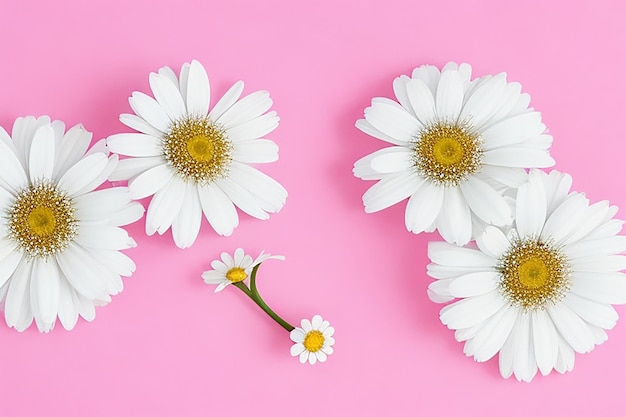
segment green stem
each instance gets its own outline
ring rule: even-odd
[[[261,264],[257,264],[253,269],[250,278],[250,289],[242,282],[233,283],[233,285],[240,289],[242,291],[269,316],[277,323],[287,331],[292,331],[295,327],[288,323],[272,310],[264,301],[257,290],[256,283],[256,273]]]

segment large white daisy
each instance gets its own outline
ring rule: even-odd
[[[69,330],[75,326],[79,315],[89,321],[95,318],[95,306],[108,303],[123,287],[121,276],[130,276],[135,268],[133,261],[119,251],[136,246],[135,242],[120,226],[136,221],[143,215],[143,206],[132,201],[127,186],[97,190],[116,167],[118,160],[117,155],[109,156],[103,140],[88,150],[92,135],[79,124],[66,131],[64,124],[44,116],[37,119],[33,117],[19,118],[14,122],[12,137],[0,127],[0,263],[0,298],[4,303],[5,318],[8,325],[22,331],[29,327],[34,319],[39,330],[47,332],[53,328],[58,317],[63,327]]]
[[[184,64],[178,78],[169,67],[162,67],[158,73],[151,73],[149,79],[154,98],[139,92],[134,92],[128,101],[136,114],[121,114],[120,119],[124,124],[142,133],[125,133],[113,135],[107,139],[108,146],[113,152],[132,157],[120,161],[118,168],[111,176],[111,180],[127,180],[133,198],[138,199],[154,195],[147,210],[146,231],[148,235],[165,233],[171,227],[174,240],[177,246],[184,248],[191,246],[197,238],[203,214],[219,235],[230,235],[238,224],[238,216],[235,206],[255,218],[265,219],[282,208],[288,193],[279,183],[248,164],[272,162],[278,160],[278,147],[272,140],[262,138],[278,126],[279,119],[275,111],[267,112],[273,103],[266,91],[257,91],[239,100],[244,86],[242,81],[235,83],[209,112],[210,96],[209,80],[202,65],[196,61]]]
[[[538,369],[544,376],[554,369],[561,373],[574,369],[574,352],[587,353],[607,339],[606,329],[611,329],[619,318],[611,304],[626,303],[626,276],[620,271],[626,268],[626,256],[619,255],[626,250],[626,236],[617,236],[624,222],[613,218],[618,208],[604,201],[590,205],[584,194],[570,192],[571,176],[552,171],[549,175],[532,169],[528,181],[518,189],[516,203],[516,219],[512,228],[489,227],[477,238],[477,248],[462,248],[443,242],[430,242],[429,255],[432,262],[428,267],[428,274],[438,280],[429,286],[430,299],[437,302],[447,302],[457,298],[463,299],[443,308],[440,315],[441,321],[455,331],[456,340],[465,342],[464,352],[479,362],[487,361],[499,352],[500,373],[506,378],[514,374],[518,380],[531,381]]]
[[[385,98],[373,98],[371,107],[365,109],[365,118],[357,121],[356,126],[365,133],[393,145],[370,154],[355,163],[354,174],[359,178],[379,181],[362,196],[366,212],[376,212],[409,198],[405,219],[407,229],[414,233],[438,229],[444,240],[462,245],[467,243],[473,236],[472,223],[483,223],[501,226],[512,222],[511,210],[497,187],[498,183],[517,188],[524,180],[525,168],[540,168],[552,166],[554,162],[548,152],[552,139],[541,120],[541,114],[528,107],[530,96],[521,93],[521,84],[507,82],[505,73],[486,76],[471,81],[471,66],[449,63],[440,71],[434,66],[422,66],[414,70],[411,78],[404,75],[395,79],[393,87],[398,102]]]

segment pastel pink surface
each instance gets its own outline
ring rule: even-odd
[[[137,272],[125,281],[125,290],[106,307],[98,308],[95,322],[80,321],[71,333],[58,327],[49,334],[39,334],[34,327],[21,334],[0,325],[0,416],[384,416],[439,416],[624,415],[626,324],[622,320],[609,334],[609,340],[589,354],[577,356],[573,373],[537,378],[530,384],[500,378],[496,359],[481,365],[463,355],[462,346],[438,319],[439,308],[426,297],[426,243],[439,235],[412,235],[403,228],[405,202],[372,216],[364,213],[360,196],[371,184],[352,177],[353,161],[385,145],[353,127],[374,96],[392,97],[392,79],[422,64],[444,65],[449,60],[472,63],[475,76],[506,71],[510,80],[521,82],[555,138],[552,151],[559,170],[573,174],[575,190],[584,191],[592,201],[607,199],[622,207],[626,205],[623,124],[626,89],[626,5],[620,1],[399,1],[166,1],[59,1],[53,2],[0,2],[0,53],[0,124],[9,130],[16,116],[48,114],[71,125],[82,122],[98,138],[127,130],[117,116],[130,110],[127,99],[133,90],[149,92],[148,74],[167,64],[178,70],[183,62],[196,58],[207,67],[214,101],[239,79],[246,81],[246,91],[269,90],[282,123],[269,137],[280,145],[280,161],[261,168],[282,183],[290,193],[284,210],[263,222],[244,216],[232,237],[218,237],[205,222],[195,245],[187,250],[176,249],[170,235],[146,237],[143,220],[128,228],[139,246],[127,253],[137,262]],[[336,327],[336,351],[325,363],[310,367],[289,356],[289,335],[232,287],[217,295],[199,277],[213,259],[240,246],[255,255],[262,250],[286,256],[286,262],[268,261],[259,271],[259,287],[269,304],[292,324],[319,313]]]

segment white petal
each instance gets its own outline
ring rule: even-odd
[[[479,85],[467,98],[460,114],[460,119],[469,121],[475,127],[480,128],[493,114],[499,110],[506,98],[504,94],[506,90],[506,74],[502,73],[490,78]]]
[[[481,328],[477,334],[467,343],[476,346],[473,354],[476,361],[480,362],[484,362],[490,359],[501,350],[503,346],[510,334],[516,321],[518,315],[516,309],[505,306],[501,308],[500,313],[489,320],[492,324],[490,329]]]
[[[413,162],[412,160],[414,153],[409,149],[402,147],[393,147],[388,149],[394,150],[392,151],[386,152],[375,157],[371,161],[371,168],[376,171],[382,173],[393,173],[410,170],[413,166]]]
[[[229,129],[239,124],[247,122],[260,116],[268,110],[272,106],[272,101],[268,92],[266,91],[257,91],[243,98],[235,103],[222,114],[216,121],[227,129]]]
[[[30,305],[30,279],[32,268],[32,262],[25,261],[20,263],[12,279],[11,279],[5,301],[4,309],[6,322],[9,327],[14,327],[19,331],[23,331],[29,326],[32,321],[32,311]]]
[[[458,188],[451,187],[445,189],[444,198],[441,211],[437,221],[438,229],[442,237],[448,242],[453,242],[459,245],[464,245],[469,242],[472,234],[472,222],[469,207]]]
[[[186,112],[185,104],[178,87],[171,82],[168,78],[154,73],[151,73],[149,77],[150,86],[157,102],[167,114],[172,121],[177,120],[185,116]]]
[[[407,205],[405,213],[405,222],[407,230],[417,234],[429,229],[436,220],[441,208],[444,196],[444,192],[442,188],[436,184],[430,181],[424,181],[421,185],[410,198]]]
[[[163,155],[163,146],[160,139],[151,135],[140,133],[123,133],[110,136],[107,139],[107,145],[111,151],[123,155],[135,157],[154,157]]]
[[[119,161],[114,172],[109,176],[109,180],[112,181],[129,180],[150,169],[158,165],[166,165],[166,160],[160,156],[159,157],[141,158],[131,158],[123,159]]]
[[[193,60],[189,68],[186,95],[187,110],[190,115],[199,116],[206,116],[208,112],[210,100],[210,86],[207,74],[203,66],[198,61]]]
[[[376,212],[391,206],[409,197],[417,190],[424,180],[415,172],[406,171],[396,174],[391,174],[382,179],[363,194],[363,201],[366,213],[371,213]]]
[[[60,179],[58,183],[58,187],[64,190],[70,196],[74,196],[79,194],[85,190],[102,172],[106,168],[109,161],[108,157],[102,153],[97,153],[86,156],[67,170]]]
[[[611,236],[611,237],[589,240],[581,240],[571,244],[567,245],[562,248],[563,252],[569,259],[573,259],[581,257],[590,256],[611,255],[626,252],[626,236]]]
[[[122,123],[131,128],[140,132],[159,138],[163,136],[163,132],[160,131],[140,117],[133,114],[121,114],[119,118]]]
[[[520,144],[530,138],[538,136],[545,131],[545,126],[541,121],[541,114],[538,112],[526,112],[499,122],[491,126],[480,135],[483,140],[485,150],[488,150]]]
[[[293,345],[290,350],[290,354],[293,356],[298,356],[305,352],[305,348],[302,343],[297,343]]]
[[[435,105],[435,101],[432,92],[422,80],[416,79],[411,79],[406,85],[407,94],[412,108],[415,115],[422,125],[427,126],[432,124],[436,120]]]
[[[187,103],[187,98],[188,84],[190,64],[186,62],[182,64],[180,72],[180,76],[178,80],[173,80],[175,85],[178,81],[179,90],[181,93],[184,102]]]
[[[585,353],[590,351],[594,348],[593,336],[587,325],[583,322],[584,321],[565,305],[561,303],[546,308],[555,325],[557,330],[569,345],[578,353]]]
[[[560,205],[552,212],[546,221],[542,231],[541,236],[547,239],[551,239],[556,245],[566,244],[570,242],[570,238],[575,232],[581,222],[584,222],[584,217],[586,213],[588,205],[588,201],[584,195],[579,193],[573,193]]]
[[[175,244],[182,249],[189,247],[194,243],[199,233],[202,216],[202,210],[198,195],[197,187],[193,184],[187,183],[184,200],[179,213],[172,224],[172,232]]]
[[[232,86],[216,104],[209,114],[209,118],[214,121],[216,121],[229,109],[235,104],[243,92],[244,84],[242,81],[238,81]]]
[[[227,135],[230,140],[234,142],[240,142],[260,138],[273,131],[278,125],[280,120],[275,111],[271,111],[256,118],[240,124],[227,130]]]
[[[97,299],[107,293],[100,278],[89,263],[90,257],[84,249],[74,243],[70,243],[68,247],[64,251],[57,254],[58,265],[70,284],[74,289],[85,297],[90,300]]]
[[[556,331],[551,319],[545,310],[536,310],[532,312],[532,341],[534,345],[534,350],[538,367],[543,376],[549,374],[556,364],[558,356],[559,344]]]
[[[529,181],[518,189],[516,203],[516,228],[520,237],[524,238],[528,236],[537,237],[541,234],[546,218],[547,208],[546,198],[543,185],[537,174],[537,171],[532,171],[529,176]]]
[[[219,235],[230,236],[235,228],[238,224],[238,216],[235,207],[232,202],[220,188],[213,184],[198,187],[198,193],[203,212],[206,218],[213,228]]]
[[[35,314],[35,318],[39,319],[45,323],[52,323],[56,320],[59,298],[59,280],[60,282],[59,271],[55,260],[52,256],[49,260],[37,259],[33,261],[33,265],[30,289],[31,303],[33,307],[33,311],[37,310],[39,314]]]
[[[466,247],[460,247],[445,242],[431,241],[428,244],[428,255],[432,262],[442,265],[451,266],[470,267],[474,266],[489,269],[495,267],[496,259],[491,257],[484,253],[478,250]]]
[[[131,248],[136,246],[134,241],[124,229],[117,227],[101,224],[81,224],[77,235],[75,241],[85,248],[89,248],[115,250],[119,250]]]
[[[403,152],[407,148],[396,146],[381,149],[370,154],[362,158],[355,162],[353,170],[354,175],[359,178],[366,180],[373,180],[371,179],[379,180],[385,176],[376,171],[371,167],[371,163],[375,158],[391,153]]]
[[[458,298],[463,298],[481,295],[493,290],[496,290],[501,277],[499,273],[495,271],[490,271],[488,272],[476,272],[463,275],[455,279],[450,283],[449,288],[451,295]]]
[[[230,179],[240,185],[245,189],[259,202],[262,209],[271,213],[275,213],[281,210],[285,203],[288,194],[285,188],[275,180],[262,172],[250,166],[233,161],[230,168]]]
[[[604,329],[610,329],[614,327],[618,319],[618,315],[614,308],[610,305],[599,303],[577,295],[570,292],[563,301],[573,312],[592,325],[598,326]]]
[[[503,226],[511,223],[511,212],[510,208],[502,196],[494,189],[486,183],[473,176],[471,176],[459,186],[472,212],[487,223],[499,226]]]
[[[533,378],[537,371],[537,366],[534,357],[534,347],[531,339],[530,318],[530,314],[524,313],[526,314],[520,314],[518,323],[515,327],[517,343],[513,361],[513,371],[515,376],[518,381],[530,382]]]
[[[622,304],[626,303],[626,274],[617,273],[580,272],[576,265],[571,265],[575,272],[571,276],[570,280],[571,284],[571,292],[585,298],[604,304]]]
[[[480,174],[491,178],[509,187],[517,188],[527,181],[527,172],[522,168],[503,167],[490,165],[483,165],[480,170]]]
[[[400,106],[380,99],[372,101],[372,106],[365,109],[365,118],[369,124],[389,137],[393,139],[394,144],[400,145],[412,142],[415,139],[421,128],[420,122],[404,109]]]
[[[39,128],[35,133],[30,151],[29,168],[31,181],[51,178],[53,173],[55,158],[55,141],[53,129],[50,125],[46,125]]]
[[[403,107],[413,115],[415,116],[410,102],[407,94],[406,85],[411,79],[407,75],[402,75],[394,79],[393,83],[393,87],[394,93],[399,103]]]
[[[355,125],[358,129],[369,135],[373,137],[395,145],[407,145],[407,142],[398,140],[382,132],[370,124],[367,120],[363,119],[358,119]]]
[[[266,139],[255,139],[236,143],[232,156],[235,161],[246,163],[269,163],[278,160],[278,146],[273,141]]]
[[[168,165],[158,165],[147,170],[129,181],[128,185],[133,199],[138,200],[154,194],[166,186],[175,176],[174,172]]]
[[[459,73],[456,71],[447,71],[442,73],[438,84],[436,96],[436,107],[438,118],[449,122],[455,122],[459,116],[463,101],[463,85]]]
[[[146,234],[151,235],[157,232],[161,234],[165,233],[170,227],[172,223],[180,211],[182,204],[185,191],[185,181],[175,176],[167,184],[164,188],[156,192],[149,205],[146,216]]]
[[[508,167],[527,168],[545,168],[553,166],[555,163],[554,159],[544,150],[518,146],[518,147],[511,146],[487,150],[484,152],[482,162],[487,165],[504,166]]]
[[[495,314],[506,302],[503,298],[496,290],[476,297],[464,299],[445,307],[441,310],[440,317],[441,321],[451,329],[457,329],[470,327],[487,319]]]
[[[59,281],[59,290],[58,313],[59,320],[66,330],[72,330],[77,322],[78,318],[78,310],[75,308],[73,291],[70,287],[65,277],[61,275]]]
[[[506,252],[510,245],[509,241],[501,230],[492,226],[488,226],[484,232],[477,237],[476,242],[481,251],[496,259],[499,258]]]
[[[139,92],[134,92],[129,100],[129,102],[134,112],[142,118],[153,127],[161,132],[168,132],[170,128],[171,124],[170,118],[156,100],[146,94]]]
[[[13,151],[4,141],[0,141],[0,184],[5,184],[5,188],[18,192],[26,186],[28,181],[26,174],[22,165]]]

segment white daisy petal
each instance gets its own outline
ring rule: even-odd
[[[487,272],[478,272],[462,275],[451,282],[449,286],[450,293],[455,297],[460,298],[471,297],[481,295],[497,289],[500,277],[499,273],[495,271],[491,271]]]
[[[19,331],[23,331],[29,326],[32,321],[33,317],[30,304],[30,286],[32,266],[32,262],[21,262],[10,282],[5,301],[4,310],[6,323],[10,327],[14,327]]]
[[[263,137],[277,128],[280,120],[276,112],[272,111],[231,128],[227,132],[229,139],[236,143],[247,141]]]
[[[170,129],[171,121],[170,117],[168,115],[155,99],[143,93],[138,92],[134,92],[129,100],[131,107],[135,113],[160,132],[166,132]]]
[[[37,129],[33,138],[30,154],[29,165],[29,173],[31,181],[35,181],[45,178],[50,178],[53,172],[55,159],[55,142],[54,133],[50,124]]]
[[[405,213],[405,223],[408,230],[417,234],[427,230],[435,221],[441,209],[444,195],[444,190],[440,187],[429,181],[425,181],[411,196],[408,202]]]
[[[370,124],[367,120],[363,119],[358,119],[355,125],[358,129],[371,136],[389,143],[396,145],[406,145],[406,142],[396,139],[382,132]]]
[[[457,243],[459,245],[463,245],[470,241],[472,231],[471,216],[470,210],[460,191],[456,188],[447,188],[444,194],[444,198],[440,215],[437,221],[439,232],[446,241]]]
[[[376,129],[393,139],[393,143],[399,145],[405,144],[411,142],[420,130],[421,126],[420,122],[401,107],[379,99],[372,101],[372,106],[365,109],[365,120]]]
[[[182,205],[185,191],[185,183],[177,177],[173,177],[167,185],[156,193],[149,204],[146,215],[146,234],[151,235],[157,232],[162,235],[168,230],[179,213]]]
[[[487,150],[484,152],[482,162],[487,165],[491,165],[521,168],[529,167],[538,168],[545,168],[553,166],[555,163],[554,159],[544,150],[527,147],[520,147],[511,146]]]
[[[0,177],[0,185],[3,185],[7,189],[18,192],[26,186],[28,180],[25,172],[19,160],[9,146],[4,141],[0,141],[0,169],[2,173]]]
[[[502,231],[498,228],[491,226],[486,228],[484,232],[476,238],[476,242],[479,249],[484,253],[496,259],[501,257],[509,247],[510,243]]]
[[[156,157],[142,158],[131,158],[123,159],[119,161],[114,172],[109,176],[109,180],[112,181],[129,180],[159,165],[165,165],[166,162],[161,155]]]
[[[557,330],[574,350],[579,353],[585,353],[593,350],[593,335],[583,320],[564,304],[559,304],[549,307],[547,310],[554,323]]]
[[[466,201],[473,213],[486,222],[498,226],[503,226],[511,223],[511,211],[508,205],[502,196],[490,186],[476,177],[470,177],[467,181],[460,185],[460,188]]]
[[[187,110],[189,114],[199,116],[204,116],[208,114],[210,98],[210,88],[208,76],[203,66],[197,61],[194,59],[189,67],[186,95]]]
[[[232,155],[233,159],[236,161],[244,163],[266,163],[278,161],[278,146],[273,141],[266,139],[257,139],[237,143],[234,151]]]
[[[412,107],[407,93],[406,86],[411,79],[405,75],[401,75],[401,76],[394,79],[393,84],[394,95],[402,107],[403,107],[408,111],[415,117],[415,114]]]
[[[68,195],[73,196],[71,195],[79,194],[81,190],[87,186],[104,170],[108,163],[108,159],[107,156],[101,153],[96,153],[85,157],[68,169],[58,182],[58,186],[66,191]]]
[[[521,186],[518,190],[516,202],[516,218],[515,222],[517,231],[521,237],[530,236],[539,236],[546,220],[547,206],[544,189],[538,175],[538,171],[533,171],[529,176],[528,183]]]
[[[492,291],[472,298],[467,298],[445,307],[441,310],[440,317],[441,321],[451,329],[457,329],[470,327],[487,319],[497,312],[506,302],[499,295],[497,291]]]
[[[232,86],[216,104],[213,109],[209,113],[209,118],[214,121],[217,121],[224,113],[226,111],[232,107],[239,99],[243,91],[244,85],[243,81],[238,81]]]
[[[418,79],[412,79],[406,84],[407,94],[412,108],[415,115],[422,125],[428,125],[436,118],[435,100],[431,91],[423,81]]]
[[[458,71],[444,71],[441,75],[437,89],[435,104],[438,117],[443,120],[450,121],[456,121],[459,115],[463,101],[463,85]]]
[[[272,106],[272,101],[268,92],[266,91],[257,91],[243,98],[234,104],[221,115],[216,121],[227,129],[252,120],[260,116],[268,110]]]
[[[187,184],[183,203],[180,212],[172,224],[172,233],[176,244],[179,248],[183,249],[191,246],[195,241],[199,232],[202,218],[202,208],[199,199],[197,188],[192,185]]]
[[[163,133],[150,124],[142,118],[133,114],[121,114],[119,118],[122,123],[131,128],[145,134],[153,136],[158,138],[162,137]]]
[[[366,213],[372,213],[394,205],[415,193],[423,181],[417,174],[404,172],[399,174],[392,174],[384,178],[368,190],[363,196],[363,201]]]
[[[390,150],[371,159],[371,168],[376,171],[382,173],[393,173],[403,171],[409,168],[413,164],[412,160],[413,152],[406,148],[402,147],[394,147],[390,148],[386,148]]]
[[[304,346],[300,343],[293,344],[290,350],[290,354],[293,356],[298,356],[302,354],[305,350]]]
[[[558,354],[558,341],[556,329],[545,310],[537,310],[532,313],[531,322],[532,320],[532,340],[534,344],[534,350],[537,361],[537,365],[543,376],[548,375],[556,365]]]
[[[235,228],[238,224],[238,216],[234,204],[222,190],[215,185],[210,185],[198,188],[199,197],[203,212],[207,220],[213,228],[219,235],[230,236]]]
[[[614,308],[610,305],[601,303],[579,296],[574,293],[570,293],[563,301],[571,310],[587,322],[593,325],[598,326],[604,329],[610,329],[614,327],[618,319],[618,315]]]
[[[35,315],[40,317],[43,322],[52,323],[56,320],[58,310],[59,294],[59,282],[60,280],[58,267],[56,263],[53,259],[48,261],[40,259],[33,261],[33,266],[30,289],[31,304],[34,308],[36,305],[39,313]]]
[[[149,79],[151,89],[157,102],[167,114],[171,120],[176,120],[185,115],[186,111],[185,104],[177,86],[172,83],[168,78],[151,72]]]
[[[526,112],[521,114],[504,120],[492,125],[483,132],[481,136],[484,142],[484,146],[486,150],[490,150],[519,144],[530,138],[536,137],[545,131],[545,126],[541,122],[541,114],[538,112]]]
[[[147,170],[129,181],[128,186],[130,190],[131,194],[134,199],[141,199],[151,195],[164,188],[174,177],[174,172],[168,165],[158,165]]]
[[[174,81],[174,84],[178,84],[184,102],[187,103],[187,99],[188,83],[189,77],[190,63],[185,62],[181,67],[180,75],[180,79]],[[175,73],[174,76],[175,79]]]
[[[144,133],[124,133],[113,135],[107,138],[107,145],[112,152],[135,157],[153,157],[160,156],[162,153],[161,139]]]

